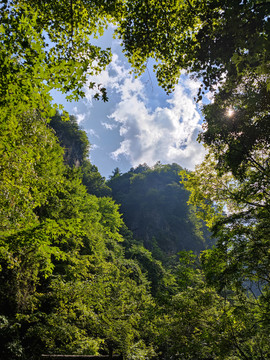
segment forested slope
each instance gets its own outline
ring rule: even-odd
[[[208,248],[212,242],[204,224],[195,216],[194,207],[187,204],[189,194],[180,183],[180,171],[183,170],[178,164],[164,165],[158,163],[152,168],[144,164],[137,167],[124,174],[115,171],[108,183],[112,190],[112,196],[120,206],[120,210],[123,214],[123,218],[127,226],[133,233],[135,238],[142,241],[145,247],[152,250],[157,246],[168,255],[176,254],[179,250],[192,250],[198,253],[202,250]]]
[[[51,119],[49,125],[54,131],[59,141],[59,143],[64,150],[64,161],[68,166],[73,167],[80,168],[82,177],[82,182],[86,187],[89,194],[100,196],[108,196],[111,194],[111,190],[106,184],[105,178],[100,175],[97,167],[90,162],[88,157],[90,148],[90,144],[86,132],[80,129],[75,116],[70,116],[69,121],[65,121],[58,111]]]
[[[8,358],[39,358],[41,353],[67,353],[92,354],[113,351],[126,352],[138,336],[138,331],[147,308],[153,306],[148,284],[137,263],[132,260],[125,259],[123,250],[119,244],[123,239],[118,230],[123,224],[118,208],[110,198],[98,198],[87,193],[87,189],[81,182],[81,169],[64,165],[64,153],[52,131],[36,110],[11,118],[15,130],[9,134],[9,139],[2,138],[2,142],[7,148],[1,159],[1,258],[1,280],[0,295],[1,323],[0,334],[2,341],[0,353],[1,359]]]

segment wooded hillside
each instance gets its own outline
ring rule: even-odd
[[[120,210],[123,214],[123,218],[127,226],[133,233],[135,238],[142,241],[145,247],[152,250],[157,246],[168,255],[176,254],[179,250],[193,250],[198,254],[212,244],[214,240],[210,240],[210,234],[203,223],[196,217],[193,205],[187,205],[189,194],[181,183],[179,174],[182,169],[179,164],[165,165],[158,163],[152,168],[144,164],[132,169],[127,173],[119,175],[116,170],[108,183],[112,190],[112,196],[117,203],[121,205]]]

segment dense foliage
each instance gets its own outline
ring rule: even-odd
[[[169,92],[178,81],[181,71],[185,70],[192,72],[194,76],[203,80],[204,88],[213,90],[217,84],[224,80],[234,86],[243,80],[249,72],[263,76],[269,72],[269,1],[247,0],[242,1],[232,0],[188,0],[164,1],[154,0],[136,1],[128,0],[124,2],[126,11],[117,30],[123,42],[124,50],[131,63],[140,71],[144,70],[148,59],[152,57],[158,61],[155,67],[159,83]],[[264,82],[269,85],[269,78],[267,77]]]
[[[269,345],[265,337],[269,332],[269,273],[270,269],[269,258],[270,241],[269,234],[269,193],[270,189],[269,146],[269,117],[270,103],[269,80],[269,5],[267,1],[250,1],[234,2],[220,2],[221,8],[213,18],[221,20],[212,31],[208,31],[208,64],[199,63],[205,87],[212,84],[205,81],[205,75],[210,74],[210,80],[219,81],[219,89],[215,91],[212,103],[205,106],[203,110],[205,117],[204,130],[199,137],[208,150],[208,154],[202,164],[198,166],[193,174],[182,174],[186,188],[191,191],[190,202],[197,206],[197,214],[207,222],[217,241],[216,248],[204,254],[202,259],[208,282],[231,299],[232,307],[236,313],[243,307],[252,320],[253,315],[256,321],[249,320],[248,330],[251,339],[248,346],[243,346],[240,353],[243,358],[256,358],[265,359],[269,357]],[[213,2],[217,11],[219,5]]]
[[[0,357],[14,359],[38,359],[41,353],[82,354],[98,354],[121,352],[126,359],[149,358],[170,359],[225,359],[246,358],[246,354],[256,360],[255,354],[269,354],[268,335],[267,302],[248,297],[236,287],[232,291],[221,286],[226,279],[220,276],[226,267],[226,261],[219,249],[213,253],[203,252],[203,272],[196,256],[189,252],[180,252],[173,263],[164,261],[164,255],[155,243],[151,252],[135,241],[123,222],[116,206],[110,198],[92,196],[81,182],[83,167],[65,165],[66,156],[51,128],[36,111],[17,118],[17,126],[20,132],[11,134],[14,146],[1,158],[2,178],[1,184],[5,191],[1,206],[2,225],[1,230],[1,285],[0,296],[1,320],[0,335],[2,344]],[[175,180],[179,168],[177,164],[162,166],[158,163],[154,169],[142,166],[132,170],[128,176],[140,175],[145,182],[149,173],[152,186],[155,178],[161,192],[167,179]],[[62,127],[62,138],[75,137],[78,129],[75,125],[71,133]],[[28,156],[29,169],[19,162],[21,154]],[[125,177],[116,170],[110,182]],[[78,148],[89,145],[83,136]],[[127,187],[116,182],[119,190]],[[181,186],[175,183],[179,191],[185,193]],[[140,190],[136,188],[137,195],[140,199]],[[12,176],[17,170],[20,176]],[[71,147],[67,153],[72,153],[72,143]],[[76,122],[73,118],[70,126]],[[143,195],[145,189],[140,186]],[[59,115],[57,122],[62,121]]]
[[[87,193],[87,189],[81,183],[81,175],[78,169],[65,166],[63,162],[63,152],[51,130],[39,115],[34,112],[13,119],[19,131],[10,135],[13,139],[12,145],[6,141],[1,142],[10,147],[1,158],[1,184],[2,188],[1,209],[1,312],[1,327],[5,340],[1,350],[1,357],[16,358],[38,358],[41,352],[80,353],[95,353],[99,351],[117,350],[123,352],[130,351],[130,347],[137,338],[138,327],[143,318],[143,313],[152,303],[147,283],[138,266],[134,261],[124,259],[123,251],[118,243],[123,240],[118,230],[123,224],[117,207],[110,198],[98,198]],[[14,336],[7,336],[10,331]]]
[[[106,354],[121,352],[125,359],[180,359],[207,360],[266,359],[270,358],[269,335],[269,306],[270,302],[269,265],[269,2],[259,0],[222,0],[164,1],[148,0],[76,1],[5,0],[0,3],[0,248],[0,317],[1,359],[39,359],[41,353]],[[216,248],[202,252],[201,262],[190,252],[179,252],[175,265],[166,267],[158,260],[158,249],[147,250],[132,238],[119,213],[119,207],[108,197],[96,197],[110,194],[104,180],[87,158],[89,144],[73,118],[65,125],[58,115],[48,124],[55,112],[49,90],[57,89],[66,94],[68,99],[77,99],[84,95],[83,88],[88,75],[96,74],[110,62],[110,51],[92,45],[90,39],[102,33],[109,22],[114,23],[130,62],[138,72],[144,71],[149,57],[157,59],[156,69],[159,83],[170,92],[183,68],[202,80],[204,88],[213,91],[213,102],[204,107],[205,126],[200,138],[208,148],[208,156],[194,173],[182,173],[182,179],[187,189],[191,191],[190,203],[197,207],[197,214],[206,221],[217,239]],[[121,186],[125,190],[133,177],[134,184],[147,182],[145,172],[154,177],[149,169],[136,173],[136,169],[126,176],[115,172],[111,182],[126,180]],[[107,100],[106,89],[91,82],[90,87],[97,90],[95,97]],[[172,202],[172,197],[161,196],[161,203]],[[162,175],[168,167],[153,170]],[[174,187],[183,191],[174,179]]]

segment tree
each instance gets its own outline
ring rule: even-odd
[[[199,217],[207,221],[216,239],[216,248],[207,251],[202,254],[202,262],[208,284],[215,287],[224,298],[229,300],[228,314],[233,313],[237,315],[237,324],[240,320],[239,327],[240,331],[235,328],[231,334],[235,345],[238,349],[240,358],[268,358],[269,348],[264,335],[268,330],[269,317],[266,309],[269,305],[269,271],[270,267],[268,255],[269,249],[269,210],[268,187],[264,186],[262,191],[260,178],[266,180],[259,165],[263,165],[266,160],[265,149],[252,154],[256,159],[258,167],[252,166],[248,161],[243,165],[241,170],[234,175],[224,168],[219,166],[216,157],[218,153],[213,146],[203,163],[191,174],[183,174],[186,188],[191,191],[190,202],[197,206],[197,213]],[[232,323],[228,318],[228,326]],[[258,143],[257,149],[261,148]]]
[[[194,73],[195,77],[202,78],[206,88],[212,88],[223,79],[225,74],[228,80],[236,77],[236,81],[243,79],[245,69],[251,68],[258,74],[266,74],[269,61],[269,10],[267,1],[240,1],[228,0],[218,1],[195,0],[191,1],[162,2],[158,1],[127,1],[125,5],[126,11],[125,16],[120,19],[117,31],[123,42],[125,52],[131,63],[140,71],[144,71],[148,59],[152,57],[158,61],[155,67],[160,84],[169,92],[178,81],[181,70],[185,69]]]
[[[238,281],[240,286],[244,286],[246,280],[258,282],[262,284],[269,283],[268,275],[269,271],[269,264],[267,254],[269,246],[269,224],[268,217],[269,211],[268,188],[264,185],[264,192],[260,187],[260,179],[266,179],[262,175],[261,171],[254,167],[247,167],[243,180],[235,177],[222,169],[220,170],[214,155],[210,152],[205,161],[197,168],[195,173],[188,175],[184,175],[187,181],[183,180],[187,189],[191,190],[190,202],[196,205],[198,209],[197,214],[206,221],[212,230],[214,235],[217,240],[217,245],[225,258],[230,260],[226,263],[224,270],[227,275],[231,274],[234,279]],[[262,164],[266,159],[264,155],[265,151],[264,149],[261,159],[257,156],[258,164]]]
[[[113,172],[111,176],[109,177],[112,179],[120,176],[121,175],[121,171],[120,171],[119,167],[116,167]]]
[[[106,181],[105,177],[102,177],[98,170],[99,169],[88,160],[83,161],[81,171],[82,169],[82,183],[86,186],[88,193],[95,195],[99,197],[106,196],[111,196],[111,189],[106,185]]]
[[[106,24],[105,14],[106,10],[114,12],[114,8],[109,4],[104,9],[99,2],[88,4],[82,1],[73,3],[55,3],[39,1],[23,1],[4,1],[1,5],[1,71],[0,86],[1,104],[15,106],[23,111],[30,107],[42,110],[50,105],[51,98],[49,91],[54,88],[68,94],[68,99],[77,99],[85,94],[82,89],[86,81],[87,75],[94,74],[103,69],[110,60],[110,51],[92,45],[89,40],[91,35],[101,34]],[[106,90],[99,86],[98,92],[106,100]],[[96,86],[91,82],[90,87]]]
[[[1,221],[1,230],[2,234],[9,234],[28,227],[34,226],[38,220],[34,210],[38,207],[43,205],[48,197],[54,194],[64,171],[64,166],[62,160],[62,151],[56,140],[46,125],[46,120],[35,110],[27,112],[16,116],[14,113],[10,113],[4,108],[2,114],[7,119],[0,123],[1,133],[1,142],[0,155],[1,170],[0,179],[1,193],[0,197],[1,205],[0,215]]]
[[[132,347],[138,348],[145,356],[152,351],[150,346],[143,341],[143,335],[140,330],[142,323],[148,321],[145,313],[154,305],[148,288],[148,284],[135,260],[125,260],[123,250],[119,244],[123,239],[119,232],[124,223],[117,207],[111,198],[104,197],[98,198],[87,193],[86,187],[82,184],[80,168],[64,165],[64,152],[61,148],[53,131],[37,111],[30,112],[10,117],[8,124],[2,124],[2,129],[9,125],[13,132],[5,131],[1,132],[1,142],[5,148],[1,158],[1,215],[0,268],[1,286],[0,290],[1,326],[1,354],[13,360],[19,358],[38,359],[41,352],[89,354],[108,353],[113,350],[132,354]]]
[[[232,346],[224,330],[224,321],[225,315],[224,310],[227,305],[225,300],[220,297],[214,289],[208,286],[205,281],[203,272],[199,267],[199,263],[197,257],[191,252],[185,252],[183,251],[179,253],[179,261],[172,270],[174,278],[174,291],[166,300],[165,306],[157,311],[154,321],[156,329],[153,335],[152,335],[160,354],[160,359],[165,359],[169,358],[174,359],[226,359],[232,350]]]
[[[155,345],[160,359],[187,359],[202,360],[215,359],[220,360],[245,359],[267,359],[269,355],[268,329],[261,316],[263,312],[261,308],[263,304],[260,300],[252,298],[243,293],[227,292],[226,296],[217,289],[218,282],[213,279],[215,275],[224,264],[217,257],[217,262],[206,267],[205,264],[201,267],[200,259],[191,252],[179,252],[179,261],[172,271],[172,275],[174,276],[173,291],[162,305],[156,309],[153,321],[151,338]],[[206,255],[211,251],[207,250]]]

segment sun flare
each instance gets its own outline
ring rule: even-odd
[[[234,110],[231,108],[229,108],[226,113],[226,114],[228,117],[232,117],[234,114]]]

